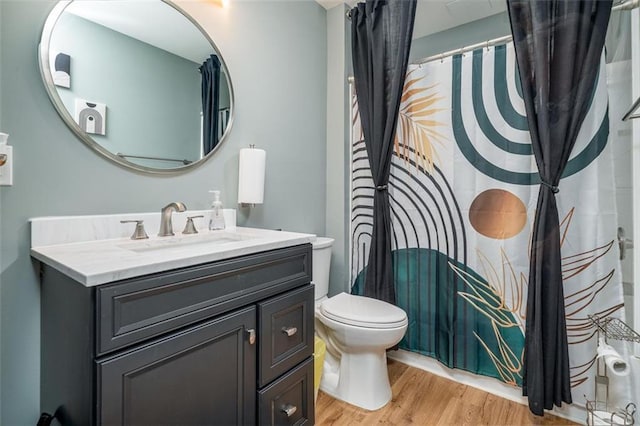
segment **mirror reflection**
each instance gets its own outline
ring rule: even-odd
[[[61,2],[51,15],[45,29],[41,46],[41,68],[52,101],[65,121],[81,139],[111,159],[139,170],[154,171],[190,167],[210,155],[223,139],[230,126],[233,98],[229,77],[221,55],[199,26],[170,3],[158,0],[84,1]]]

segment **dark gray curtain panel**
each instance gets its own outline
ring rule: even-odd
[[[533,150],[541,180],[532,236],[525,335],[523,387],[523,394],[528,397],[530,410],[537,415],[543,415],[545,409],[572,402],[562,275],[561,268],[560,233],[556,197],[561,177],[588,109],[589,100],[596,83],[612,2],[600,0],[567,1],[551,0],[507,0],[508,9]]]
[[[211,55],[200,67],[202,86],[201,85],[202,93],[203,131],[203,152],[205,156],[214,149],[218,142],[217,131],[219,112],[219,98],[220,72],[221,64],[219,58],[215,55]]]
[[[396,302],[391,251],[391,221],[389,197],[387,189],[389,178],[393,145],[398,118],[399,108],[406,72],[415,16],[416,0],[368,0],[355,6],[351,11],[353,65],[359,112],[369,161],[375,187],[373,205],[373,226],[370,250],[363,295],[392,303]]]

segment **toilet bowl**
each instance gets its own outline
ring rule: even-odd
[[[327,299],[332,238],[318,238],[313,244],[313,262],[312,281],[315,285],[315,297],[316,301],[315,318],[316,333],[326,342],[326,350],[320,389],[338,399],[368,410],[376,410],[387,404],[391,399],[392,394],[386,364],[386,349],[397,344],[405,334],[408,322],[406,313],[401,309],[388,303],[375,299],[343,293]]]
[[[406,331],[408,322],[406,314],[402,309],[385,302],[370,298],[341,293],[324,301],[316,311],[316,329],[327,345],[327,355],[325,359],[323,377],[319,388],[338,399],[368,410],[377,410],[391,401],[392,393],[388,377],[386,361],[386,349],[399,343]]]

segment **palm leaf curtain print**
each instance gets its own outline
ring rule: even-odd
[[[409,56],[417,0],[368,0],[351,9],[352,33],[352,48],[355,84],[363,128],[365,144],[376,189],[373,204],[373,233],[364,295],[396,304],[393,278],[393,269],[391,251],[391,219],[388,190],[387,192],[395,132],[398,119],[398,114]]]
[[[565,1],[508,0],[507,3],[532,145],[541,181],[532,235],[524,357],[523,396],[528,396],[530,410],[537,415],[544,415],[544,410],[572,402],[564,294],[563,289],[560,229],[556,199],[559,183],[588,110],[591,94],[596,83],[612,2],[599,0]]]

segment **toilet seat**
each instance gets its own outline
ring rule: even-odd
[[[341,323],[359,327],[383,329],[403,327],[407,324],[407,317],[405,311],[389,303],[371,298],[343,293],[339,294],[324,301],[320,306],[320,313],[328,318]]]

